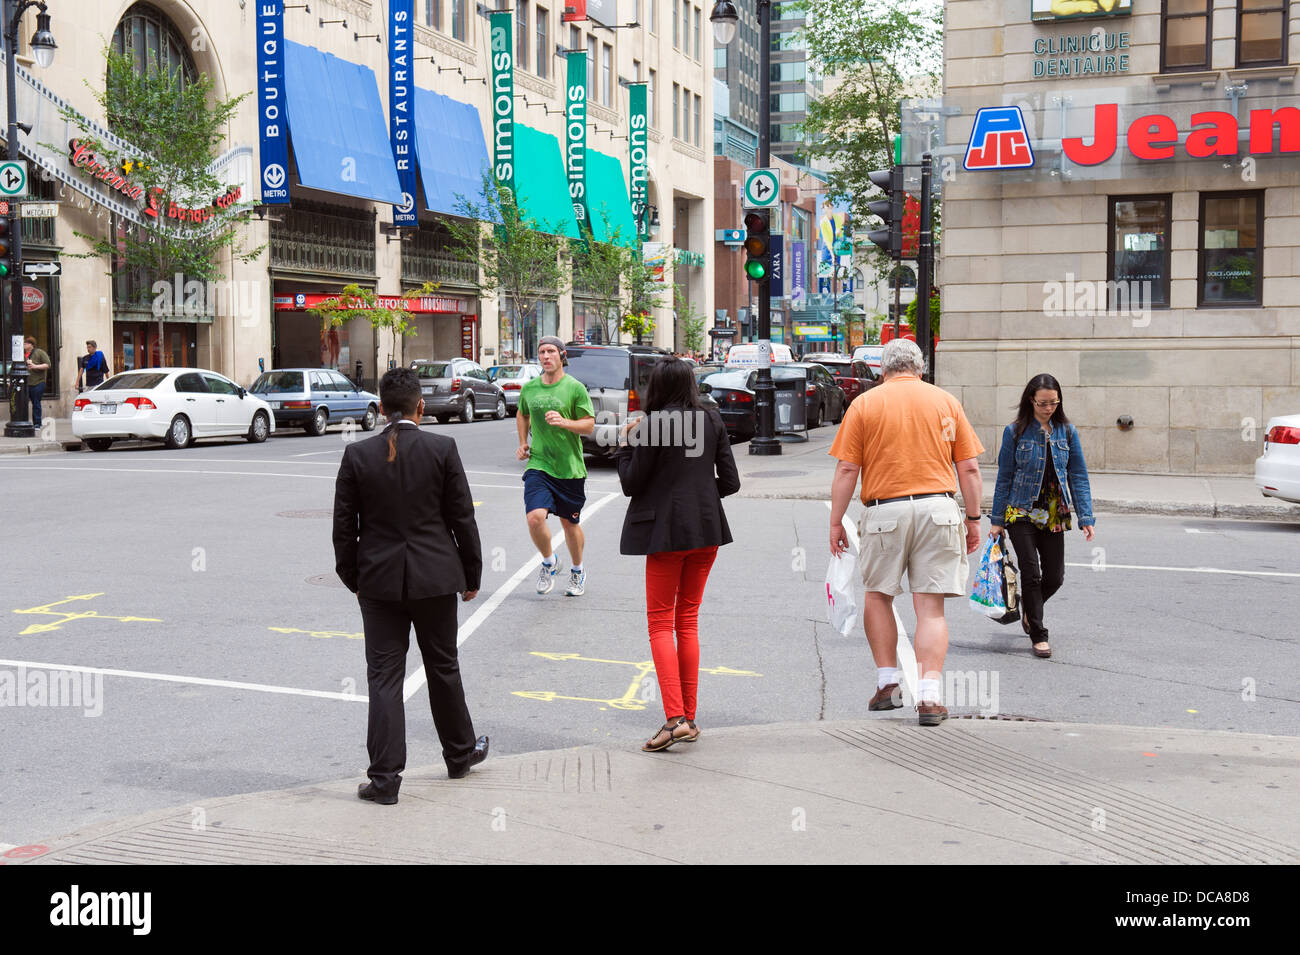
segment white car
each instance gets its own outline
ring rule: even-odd
[[[116,439],[160,439],[171,449],[187,447],[197,438],[241,436],[254,443],[262,443],[275,428],[274,414],[267,402],[248,393],[243,387],[215,372],[192,368],[150,368],[119,373],[76,398],[71,420],[73,434],[94,451],[106,451]]]
[[[1300,504],[1300,415],[1273,417],[1267,422],[1263,453],[1255,462],[1255,483],[1263,495]]]
[[[883,350],[883,345],[863,345],[855,347],[851,359],[865,361],[871,369],[879,377],[881,373],[881,357]]]

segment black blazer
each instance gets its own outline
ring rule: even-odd
[[[393,424],[377,437],[352,443],[345,450],[336,481],[333,533],[337,575],[350,590],[366,598],[392,601],[423,598],[478,590],[482,568],[481,547],[470,490],[454,440],[409,425]],[[388,463],[389,433],[397,428],[396,459]]]
[[[635,445],[620,448],[616,456],[623,493],[630,497],[620,543],[621,554],[638,555],[722,545],[733,541],[720,499],[740,489],[740,481],[724,425],[716,409],[699,409],[695,434],[679,435],[675,438],[693,437],[701,454],[688,456],[684,440]],[[646,436],[651,430],[648,418],[632,431],[634,435]],[[683,409],[667,408],[665,412],[691,413]],[[664,436],[664,427],[653,429]]]

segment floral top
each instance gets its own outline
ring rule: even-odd
[[[1019,520],[1027,519],[1041,530],[1052,532],[1062,532],[1072,529],[1072,519],[1063,495],[1055,468],[1049,455],[1045,464],[1043,481],[1036,499],[1029,510],[1008,506],[1004,518],[1004,525],[1010,525]]]

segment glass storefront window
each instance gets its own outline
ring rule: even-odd
[[[555,302],[544,301],[537,304],[519,320],[512,305],[503,307],[499,313],[499,352],[496,363],[536,361],[539,338],[549,335],[558,335],[558,308]]]
[[[1164,0],[1162,22],[1161,72],[1169,71],[1204,70],[1210,67],[1210,0]]]
[[[1202,193],[1200,199],[1199,302],[1203,306],[1228,305],[1259,305],[1262,301],[1263,191],[1240,193]]]
[[[1107,302],[1112,310],[1126,304],[1130,306],[1168,307],[1169,300],[1171,196],[1126,196],[1111,198],[1108,252],[1108,277],[1113,284],[1124,283],[1116,301]]]
[[[1284,65],[1287,61],[1286,40],[1288,32],[1288,0],[1239,0],[1238,6],[1237,53],[1237,65],[1241,67],[1270,65]]]

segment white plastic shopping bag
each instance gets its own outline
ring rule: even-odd
[[[856,601],[857,577],[856,569],[857,563],[856,557],[851,550],[847,550],[841,555],[830,559],[826,575],[826,591],[830,624],[841,636],[849,636],[858,622],[858,606]]]

